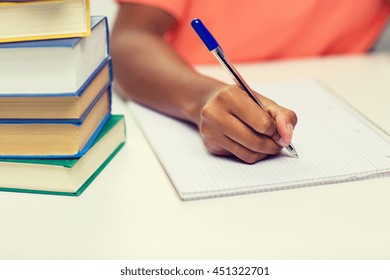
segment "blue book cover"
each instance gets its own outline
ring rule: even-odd
[[[111,99],[112,95],[110,86],[94,105],[81,122],[77,122],[70,120],[27,120],[17,121],[19,122],[4,120],[0,121],[0,158],[80,158],[87,152],[111,114]]]
[[[109,40],[109,32],[107,18],[103,16],[91,16],[91,35],[87,37],[82,37],[6,43],[0,43],[0,75],[1,79],[0,88],[0,96],[79,96],[87,84],[96,71],[109,60],[110,47]]]
[[[99,99],[108,89],[111,85],[113,80],[112,63],[109,58],[101,64],[85,82],[78,92],[76,92],[72,95],[60,95],[40,96],[34,95],[24,96],[14,95],[8,96],[0,95],[0,123],[4,122],[11,123],[23,123],[27,120],[37,122],[68,122],[81,123]]]

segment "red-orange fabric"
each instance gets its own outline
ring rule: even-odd
[[[193,18],[200,18],[216,38],[226,54],[233,62],[245,62],[276,59],[295,58],[309,56],[366,52],[376,41],[386,23],[390,13],[390,5],[384,0],[293,0],[287,1],[279,0],[147,0],[115,0],[124,3],[136,3],[152,6],[163,10],[175,17],[176,23],[166,38],[167,42],[188,62],[192,64],[215,63],[215,59],[208,51],[192,29],[190,23]]]

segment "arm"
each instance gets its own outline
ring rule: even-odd
[[[162,37],[174,23],[174,18],[162,10],[135,4],[121,4],[115,25],[113,29],[111,42],[113,63],[115,68],[115,77],[118,84],[126,95],[136,101],[164,113],[191,122],[196,122],[199,103],[199,98],[223,84],[217,81],[201,75],[192,70],[178,55],[175,51],[164,42]]]
[[[194,123],[198,126],[205,145],[209,151],[215,154],[225,156],[233,154],[242,160],[251,163],[263,159],[269,154],[274,154],[291,142],[292,130],[296,123],[296,117],[294,113],[278,105],[265,97],[259,97],[271,114],[272,118],[254,103],[242,90],[235,86],[230,86],[209,77],[203,76],[195,71],[181,59],[175,51],[162,40],[163,36],[175,22],[173,17],[162,10],[135,4],[121,4],[112,35],[112,56],[116,81],[121,90],[127,97],[156,110],[180,119]]]

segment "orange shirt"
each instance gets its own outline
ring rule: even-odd
[[[354,53],[366,52],[374,44],[385,25],[390,13],[390,6],[386,0],[305,0],[194,0],[115,0],[119,2],[138,3],[153,6],[164,10],[176,18],[176,23],[166,38],[169,44],[188,62],[192,64],[215,63],[215,58],[208,51],[190,25],[192,18],[200,18],[217,40],[230,60],[234,62],[243,62],[335,54]]]

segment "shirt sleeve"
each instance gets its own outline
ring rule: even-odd
[[[116,2],[121,3],[133,3],[150,6],[153,7],[158,8],[167,12],[173,16],[177,21],[180,21],[190,4],[190,0],[115,0]]]

